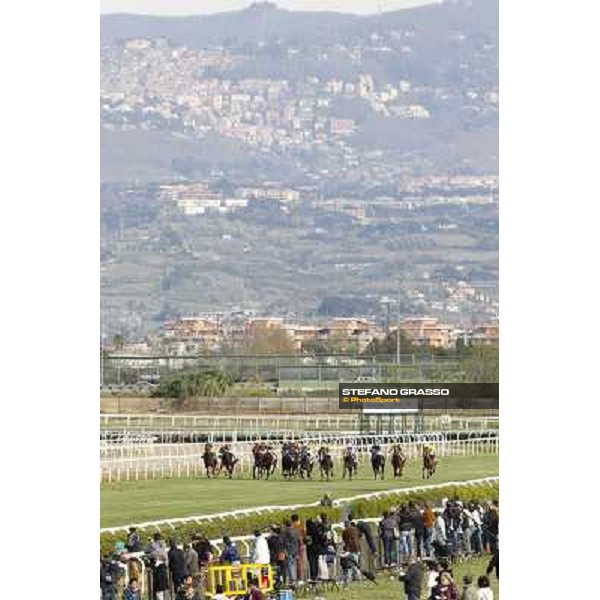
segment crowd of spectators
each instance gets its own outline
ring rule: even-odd
[[[250,555],[243,557],[257,565],[272,565],[276,586],[295,588],[307,583],[334,581],[343,585],[366,578],[373,580],[377,569],[400,569],[400,576],[407,600],[419,600],[425,591],[429,600],[494,600],[488,577],[492,573],[499,576],[499,556],[498,539],[499,507],[497,502],[481,503],[452,500],[436,511],[427,503],[420,505],[411,502],[385,512],[375,530],[366,522],[348,514],[341,532],[334,531],[326,514],[302,522],[296,513],[279,524],[273,524],[267,531],[255,530]],[[238,566],[241,562],[240,550],[230,538],[224,536],[219,552],[203,534],[197,534],[189,544],[181,545],[172,538],[167,544],[160,533],[155,533],[147,545],[143,545],[135,528],[131,528],[126,543],[117,544],[115,556],[101,556],[101,600],[140,600],[141,573],[138,561],[130,559],[131,554],[142,552],[146,566],[151,572],[153,600],[201,600],[203,596],[203,575],[210,564]],[[462,557],[490,555],[487,572],[475,581],[470,577],[465,577],[461,593],[454,581],[451,565]],[[246,597],[250,600],[264,600],[257,581],[249,581]],[[215,599],[225,597],[224,592],[217,589]]]

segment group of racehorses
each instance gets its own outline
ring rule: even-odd
[[[235,466],[239,460],[235,456],[228,445],[225,445],[220,448],[217,456],[212,444],[206,443],[202,457],[208,478],[218,476],[224,470],[231,480]]]
[[[314,466],[318,463],[321,479],[330,480],[333,476],[333,459],[328,447],[323,444],[314,457],[308,444],[295,442],[285,442],[282,447],[281,464],[282,475],[286,479],[296,478],[311,479]],[[239,460],[235,456],[227,444],[221,447],[217,454],[212,444],[206,443],[202,457],[208,478],[217,476],[224,470],[231,480],[235,466]],[[256,442],[251,449],[254,461],[252,472],[253,479],[268,479],[275,471],[278,461],[276,452],[272,445],[264,442]],[[347,445],[342,454],[342,477],[352,479],[358,472],[357,450],[351,445]],[[386,456],[380,445],[375,444],[371,449],[371,465],[375,480],[379,477],[383,480],[385,473]],[[402,477],[407,459],[400,444],[395,444],[390,448],[392,466],[395,478]],[[423,449],[422,478],[429,478],[436,472],[437,459],[433,450],[426,445]]]

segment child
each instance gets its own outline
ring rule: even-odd
[[[131,579],[128,584],[124,591],[124,597],[123,595],[124,600],[140,600],[140,592],[138,587],[138,583],[137,579]]]
[[[432,595],[432,590],[436,587],[438,583],[439,573],[439,568],[437,562],[430,562],[428,568],[427,587],[428,593],[427,598],[430,598]]]
[[[465,575],[463,578],[463,585],[464,585],[461,596],[460,595],[460,600],[477,600],[478,595],[478,591],[473,584],[473,579],[471,575]]]
[[[490,587],[490,583],[489,578],[485,575],[483,575],[478,578],[478,593],[477,600],[494,600],[494,596],[493,592]]]

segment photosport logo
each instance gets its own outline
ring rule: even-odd
[[[472,383],[446,384],[414,383],[392,384],[374,383],[367,386],[354,383],[339,383],[339,409],[352,409],[361,408],[389,410],[394,409],[416,410],[433,409],[449,410],[454,409],[498,409],[499,403],[499,384],[495,383],[478,384]]]

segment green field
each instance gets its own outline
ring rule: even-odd
[[[420,466],[416,461],[410,461],[401,480],[394,480],[388,464],[386,468],[386,479],[374,481],[369,466],[361,467],[357,478],[352,481],[342,480],[339,470],[335,472],[335,478],[329,482],[320,481],[319,475],[313,473],[313,481],[296,480],[284,481],[278,471],[270,481],[253,481],[247,474],[244,478],[208,480],[204,477],[192,478],[162,479],[101,484],[101,527],[110,527],[148,521],[207,514],[263,505],[309,503],[318,500],[327,492],[335,498],[345,497],[394,488],[439,483],[456,480],[467,480],[497,475],[499,471],[498,455],[481,455],[477,456],[441,458],[437,472],[430,480],[422,480]]]
[[[396,575],[380,573],[377,576],[377,586],[367,581],[355,583],[338,592],[328,592],[320,594],[328,600],[400,600],[406,597]],[[479,576],[484,574],[489,561],[489,557],[469,559],[453,566],[454,580],[459,590],[459,595],[462,590],[462,579],[466,574],[472,575],[475,585]],[[499,585],[494,573],[489,577],[495,600],[499,600]],[[422,598],[426,598],[424,588]]]

